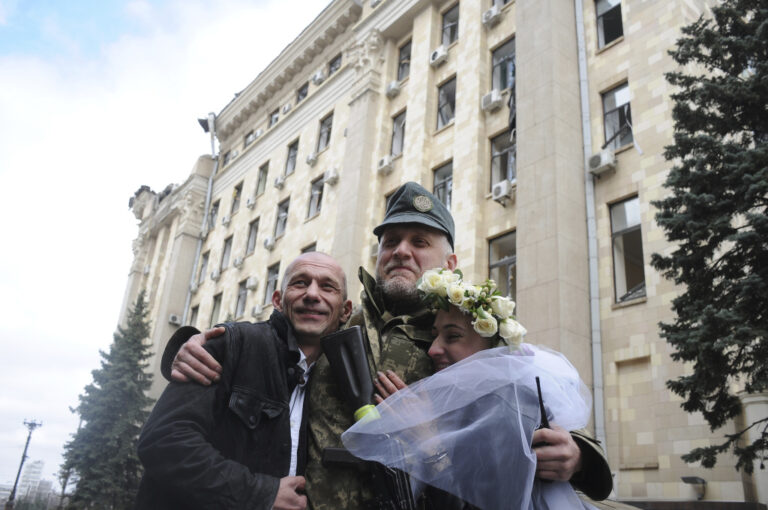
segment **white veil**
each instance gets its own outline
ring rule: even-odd
[[[343,444],[355,456],[387,465],[408,473],[415,479],[450,493],[482,509],[508,509],[584,508],[568,482],[534,483],[536,458],[530,446],[534,430],[542,423],[535,378],[540,378],[544,405],[550,421],[568,430],[582,428],[588,423],[591,407],[591,394],[567,359],[559,353],[546,348],[524,344],[513,352],[507,346],[482,351],[394,394],[377,407],[381,418],[355,424],[342,435]],[[561,506],[563,501],[571,501],[573,505]]]

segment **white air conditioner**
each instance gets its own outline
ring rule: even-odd
[[[443,45],[439,45],[430,55],[430,65],[433,67],[437,67],[444,63],[447,59],[448,55],[448,49]]]
[[[278,189],[282,189],[284,187],[285,181],[285,177],[283,176],[277,176],[274,182],[274,187]]]
[[[259,283],[258,277],[254,276],[250,276],[246,281],[246,289],[250,290],[254,290],[258,287],[258,283]]]
[[[237,268],[241,268],[242,266],[244,261],[243,257],[236,257],[233,262],[233,266]]]
[[[143,269],[143,273],[144,275],[148,275],[150,271],[150,267],[149,265],[145,265]]]
[[[263,133],[263,129],[257,129],[254,134],[255,139],[256,138],[260,137]]]
[[[498,4],[494,4],[491,8],[485,11],[482,16],[482,22],[485,28],[489,29],[493,27],[498,24],[501,18],[501,9]]]
[[[481,100],[481,107],[483,111],[488,112],[492,112],[498,110],[503,104],[501,91],[496,89],[492,89],[489,93],[483,96]]]
[[[168,318],[168,322],[173,325],[178,326],[180,326],[182,322],[182,317],[176,314],[170,314]]]
[[[218,281],[220,278],[221,274],[219,269],[216,269],[211,272],[211,279],[214,281]]]
[[[492,198],[503,206],[506,206],[507,201],[512,200],[514,196],[515,184],[510,181],[506,179],[495,184],[492,189]]]
[[[336,168],[332,168],[325,171],[324,174],[323,180],[325,184],[334,185],[338,182],[339,178],[338,172]]]
[[[255,206],[256,202],[256,198],[254,197],[249,197],[246,202],[246,207],[250,209],[251,209]]]
[[[589,170],[594,176],[599,177],[609,171],[615,170],[616,166],[616,160],[614,151],[610,148],[606,148],[591,156],[588,163],[589,165]]]
[[[229,225],[231,221],[231,217],[228,215],[224,215],[222,218],[222,223],[224,226],[228,226]]]
[[[291,110],[292,106],[290,103],[288,103],[282,107],[282,112],[283,114],[287,114]]]
[[[324,81],[326,77],[324,72],[325,71],[322,70],[318,71],[313,75],[312,80],[315,85],[319,85]]]
[[[391,155],[386,155],[379,160],[377,166],[377,170],[379,174],[383,175],[387,175],[391,172],[393,168]]]
[[[394,80],[387,85],[386,90],[386,96],[389,98],[393,98],[397,96],[400,92],[401,88],[400,85],[400,81]]]
[[[317,161],[317,154],[316,152],[312,152],[307,156],[306,160],[307,164],[311,166],[314,166]]]
[[[264,240],[264,247],[270,251],[274,249],[275,245],[275,241],[273,237],[266,237]]]
[[[251,316],[255,318],[259,317],[263,312],[263,305],[256,305],[252,307],[251,312]]]

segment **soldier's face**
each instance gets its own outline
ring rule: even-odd
[[[341,324],[349,318],[352,306],[351,301],[345,299],[343,272],[333,258],[319,253],[308,253],[297,258],[286,270],[283,289],[275,292],[272,299],[273,305],[285,315],[292,324],[300,343],[316,341],[321,337],[337,330]]]

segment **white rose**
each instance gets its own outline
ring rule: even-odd
[[[465,297],[459,306],[462,311],[464,312],[471,313],[475,302],[474,298],[470,297]]]
[[[496,320],[493,316],[489,315],[481,309],[476,320],[472,322],[475,331],[483,337],[492,337],[498,332],[498,324]]]
[[[515,302],[508,298],[500,296],[494,296],[491,302],[491,306],[493,313],[502,318],[507,318],[514,314]]]
[[[521,343],[523,336],[528,332],[518,321],[511,319],[503,319],[499,325],[499,335],[503,338],[511,345],[517,346]]]
[[[457,273],[455,273],[451,270],[447,269],[442,271],[442,277],[447,286],[449,284],[459,283],[461,279],[460,275]]]
[[[427,293],[440,293],[439,290],[443,285],[443,279],[437,269],[432,269],[425,271],[421,278],[421,281],[418,286],[418,289]]]
[[[454,305],[459,306],[464,302],[464,286],[459,283],[452,283],[447,286],[447,297],[450,303]]]

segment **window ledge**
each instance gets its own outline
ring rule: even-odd
[[[403,152],[401,152],[396,155],[390,154],[393,165],[394,163],[394,162],[403,157]]]
[[[617,45],[623,41],[624,39],[624,35],[623,35],[612,41],[596,51],[596,55],[598,55]]]
[[[634,147],[634,143],[628,143],[616,149],[615,148],[614,154],[617,155],[621,153],[625,152]]]
[[[400,80],[399,79],[399,84],[401,87],[406,86],[409,80],[409,75]]]
[[[330,146],[330,139],[329,141],[325,147],[321,149],[316,152],[317,157],[318,157],[322,154],[328,151]]]
[[[453,127],[455,123],[455,116],[452,120],[445,125],[440,128],[436,129],[433,133],[433,137],[445,131],[449,128]]]
[[[640,297],[618,303],[612,304],[611,309],[614,310],[620,309],[640,304],[647,302],[647,296]]]
[[[305,217],[304,223],[306,223],[320,216],[320,214],[322,210],[320,210],[313,215],[306,218]]]

